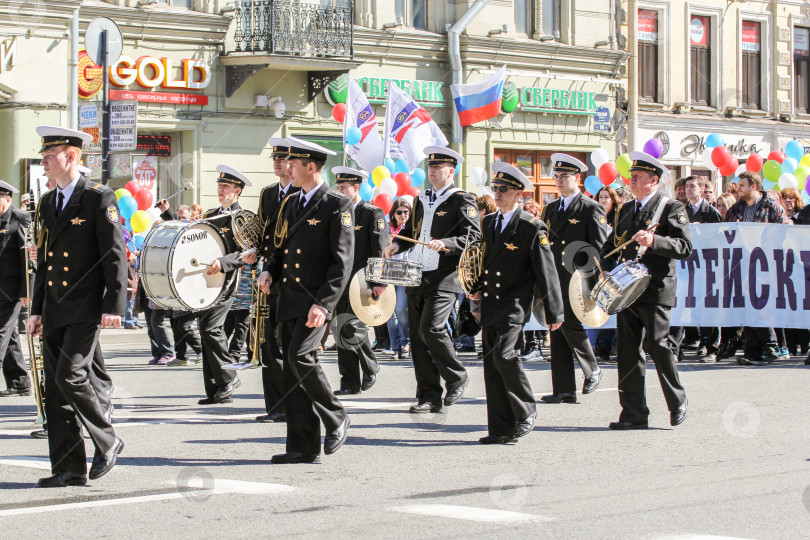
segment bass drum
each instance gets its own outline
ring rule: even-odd
[[[155,226],[146,237],[140,256],[139,274],[147,297],[153,302],[164,309],[197,311],[207,309],[219,301],[226,288],[226,274],[222,272],[207,276],[207,263],[226,254],[224,238],[219,229],[208,223],[199,221],[187,223],[176,221],[169,221]]]

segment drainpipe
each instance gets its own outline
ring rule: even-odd
[[[638,13],[637,0],[629,0],[628,11],[628,51],[629,55],[628,86],[628,151],[633,151],[637,149],[636,146],[638,126],[638,113],[639,109],[638,100],[638,45],[637,41]]]
[[[460,36],[472,21],[488,3],[489,0],[477,0],[459,19],[456,23],[452,25],[448,31],[448,51],[452,75],[452,84],[462,84],[462,61],[460,53]],[[463,131],[458,116],[454,101],[452,101],[453,114],[452,121],[452,144],[463,144]]]
[[[69,60],[70,72],[69,82],[70,86],[68,94],[69,96],[69,114],[70,116],[68,124],[71,129],[78,129],[78,64],[79,42],[79,7],[76,7],[71,20],[70,41],[70,52],[71,56]]]

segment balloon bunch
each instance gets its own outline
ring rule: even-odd
[[[402,159],[395,161],[388,157],[383,165],[375,167],[367,181],[361,184],[359,194],[364,201],[370,202],[384,211],[387,215],[390,211],[394,200],[401,197],[413,205],[413,199],[421,193],[420,186],[424,183],[426,176],[424,170],[420,169],[409,171],[407,163]]]
[[[119,213],[123,219],[123,226],[133,234],[128,246],[131,251],[140,250],[146,234],[154,223],[160,219],[160,211],[153,207],[154,202],[152,193],[148,190],[142,189],[136,181],[129,181],[124,188],[116,189],[115,194],[118,200]]]
[[[792,140],[787,143],[784,152],[776,150],[769,153],[766,159],[755,153],[751,154],[741,166],[740,164],[732,174],[722,170],[719,171],[726,176],[734,175],[733,183],[737,183],[739,174],[744,171],[762,174],[763,189],[767,191],[773,189],[779,191],[789,188],[798,189],[805,203],[810,205],[810,184],[806,181],[810,173],[810,154],[805,154],[803,145],[798,141]]]
[[[603,186],[611,186],[615,188],[623,186],[626,180],[629,179],[631,161],[628,154],[624,154],[619,157],[615,163],[610,162],[607,151],[600,147],[591,153],[591,162],[598,174],[587,177],[584,182],[584,186],[587,193],[592,196],[596,194]]]
[[[346,131],[345,144],[352,145],[358,144],[361,140],[363,135],[361,129],[355,126],[353,126]],[[343,123],[345,119],[346,109],[346,103],[338,103],[333,107],[332,116],[334,120],[340,123]]]

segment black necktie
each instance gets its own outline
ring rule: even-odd
[[[305,197],[299,195],[298,200],[298,201],[295,212],[295,216],[296,220],[297,218],[302,212],[304,208],[305,204]]]
[[[436,198],[436,194],[435,191],[431,191],[430,199],[430,203],[431,203],[435,202]]]
[[[286,192],[282,190],[279,190],[279,194],[278,201],[279,204],[284,200],[286,196]]]
[[[503,214],[499,213],[498,214],[495,223],[495,239],[499,239],[501,234],[502,228],[503,218]]]
[[[639,216],[637,215],[641,212],[642,206],[642,205],[641,201],[636,201],[634,216]]]
[[[64,193],[60,190],[57,195],[56,206],[56,216],[58,217],[60,214],[63,208],[64,202]]]

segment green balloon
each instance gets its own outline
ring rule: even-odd
[[[130,192],[126,189],[124,188],[120,188],[114,191],[115,194],[117,199],[121,199],[124,196],[132,196]]]
[[[616,166],[619,173],[623,178],[630,178],[630,169],[632,165],[632,161],[628,153],[619,156],[616,161]]]
[[[511,82],[504,84],[502,95],[502,99],[501,108],[504,113],[511,113],[517,108],[519,101],[519,92],[515,84]]]
[[[800,183],[800,188],[802,183],[807,177],[810,173],[810,167],[804,166],[799,166],[793,174]]]
[[[762,168],[762,173],[764,177],[772,182],[777,182],[781,174],[781,164],[774,160],[766,161]]]

